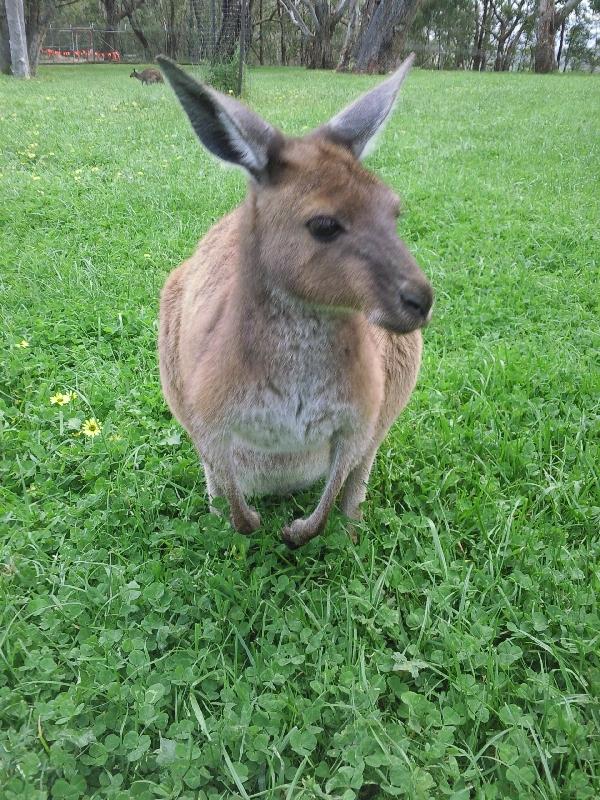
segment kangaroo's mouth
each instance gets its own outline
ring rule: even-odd
[[[368,315],[368,319],[371,324],[384,329],[391,333],[398,334],[406,334],[418,329],[426,327],[429,323],[432,317],[432,307],[429,308],[425,314],[406,307],[402,307],[395,313],[391,313],[382,309],[377,309]]]

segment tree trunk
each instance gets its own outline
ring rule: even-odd
[[[152,59],[152,54],[150,45],[142,29],[137,24],[134,18],[133,14],[128,14],[127,18],[136,37],[142,46],[144,53],[144,60],[147,62]]]
[[[9,33],[12,73],[16,77],[24,78],[26,79],[30,77],[30,70],[26,38],[23,0],[6,0],[5,4],[6,8],[6,16]]]
[[[167,24],[166,39],[166,53],[171,59],[176,60],[177,58],[178,42],[178,33],[176,29],[175,18],[176,15],[175,0],[169,0],[169,5],[168,9],[169,13]]]
[[[258,11],[259,17],[259,33],[258,52],[259,64],[262,65],[264,64],[264,56],[263,33],[263,0],[259,0],[259,7]]]
[[[555,6],[555,0],[539,0],[538,13],[536,24],[536,39],[534,63],[534,69],[536,73],[544,73],[555,71],[558,67],[554,49],[555,39],[557,31],[573,10],[580,4],[582,0],[568,0],[557,13]]]
[[[503,21],[501,24],[498,36],[497,49],[494,65],[494,72],[504,71],[505,52],[505,48],[507,37],[506,23]]]
[[[287,66],[287,54],[285,34],[283,8],[282,10],[280,0],[277,0],[277,11],[279,20],[280,28],[280,61],[282,66]]]
[[[336,69],[341,72],[345,72],[349,69],[352,50],[354,46],[358,20],[357,0],[352,0],[349,19],[343,46],[340,55]]]
[[[321,19],[319,28],[315,32],[314,38],[309,41],[307,65],[308,69],[332,69],[334,65],[332,39],[334,24],[328,16]]]
[[[557,69],[560,69],[560,65],[562,52],[564,43],[564,39],[566,26],[566,17],[562,22],[560,29],[560,35],[558,51],[556,59],[557,63]]]
[[[477,56],[479,36],[483,27],[482,22],[480,19],[479,10],[479,2],[476,1],[474,5],[475,15],[475,30],[473,39],[472,52],[470,63],[470,68],[474,71]],[[429,40],[429,33],[426,38],[426,42]]]
[[[239,41],[240,25],[241,21],[239,5],[231,0],[222,0],[222,13],[221,24],[216,45],[216,58],[228,60],[232,59]]]
[[[41,49],[48,29],[53,17],[57,10],[57,3],[53,0],[25,0],[25,23],[26,37],[28,44],[28,51],[30,70],[32,76],[36,76]]]
[[[536,24],[535,64],[534,68],[536,73],[547,73],[557,70],[557,65],[555,55],[554,46],[556,30],[556,21],[555,0],[539,0],[538,13]]]
[[[472,68],[475,71],[482,71],[485,69],[486,57],[485,48],[487,45],[487,39],[489,35],[490,0],[483,0],[482,14],[480,23],[476,34],[475,51]]]
[[[216,57],[216,44],[217,40],[216,27],[216,0],[210,0],[210,57],[211,61],[215,61]]]
[[[129,0],[121,5],[119,5],[119,0],[100,0],[106,19],[106,30],[103,39],[103,49],[114,51],[118,50],[116,34],[118,30],[120,21],[126,17],[131,21],[131,16],[140,6],[144,4],[144,0]]]
[[[116,51],[116,39],[115,32],[118,26],[120,20],[119,11],[116,0],[101,0],[104,7],[106,19],[106,26],[107,30],[104,35],[104,42],[107,49],[111,51]]]
[[[422,0],[368,0],[368,9],[372,12],[367,19],[363,19],[363,24],[353,52],[354,71],[372,73],[385,71],[389,65],[386,61],[394,44],[394,37],[403,36],[414,18]]]
[[[4,4],[5,3],[0,2],[0,73],[3,74],[10,75],[11,69],[11,62],[9,36],[8,26]]]
[[[47,30],[48,26],[47,24],[42,27],[36,25],[33,31],[28,32],[28,36],[29,42],[28,51],[30,67],[30,72],[32,76],[36,76],[39,62],[40,53]]]

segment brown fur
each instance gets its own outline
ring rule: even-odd
[[[247,199],[206,233],[194,255],[171,273],[161,295],[159,347],[162,386],[170,408],[196,444],[205,467],[209,496],[224,495],[229,501],[234,526],[246,534],[258,528],[261,518],[246,502],[244,494],[292,490],[309,484],[324,471],[328,480],[316,510],[306,519],[295,520],[282,534],[289,546],[299,546],[321,531],[337,494],[344,488],[341,504],[346,515],[358,519],[370,470],[379,445],[411,395],[419,369],[422,346],[420,327],[428,321],[432,297],[430,286],[396,232],[398,197],[360,164],[350,151],[318,132],[302,139],[282,139],[268,183],[251,186]],[[343,222],[345,234],[326,245],[311,238],[305,223],[316,215],[329,215]],[[420,316],[405,301],[406,296],[418,297],[425,312]]]
[[[148,68],[138,73],[134,68],[130,76],[130,77],[138,79],[145,85],[152,83],[163,83],[164,81],[162,75],[158,69]]]

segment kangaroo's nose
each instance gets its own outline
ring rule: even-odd
[[[433,302],[433,292],[429,284],[414,284],[404,287],[400,294],[402,303],[412,312],[426,319],[430,313]]]

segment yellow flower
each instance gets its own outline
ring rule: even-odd
[[[65,405],[72,401],[76,400],[78,396],[76,392],[71,391],[64,393],[59,392],[50,398],[50,404]]]
[[[62,406],[68,404],[71,400],[71,393],[64,394],[59,392],[50,398],[50,403]]]
[[[21,348],[28,348],[30,345],[28,341],[24,339],[22,339],[18,344],[17,346]]]
[[[90,418],[84,422],[81,429],[81,433],[89,437],[94,437],[100,434],[101,430],[101,424],[94,418]]]

